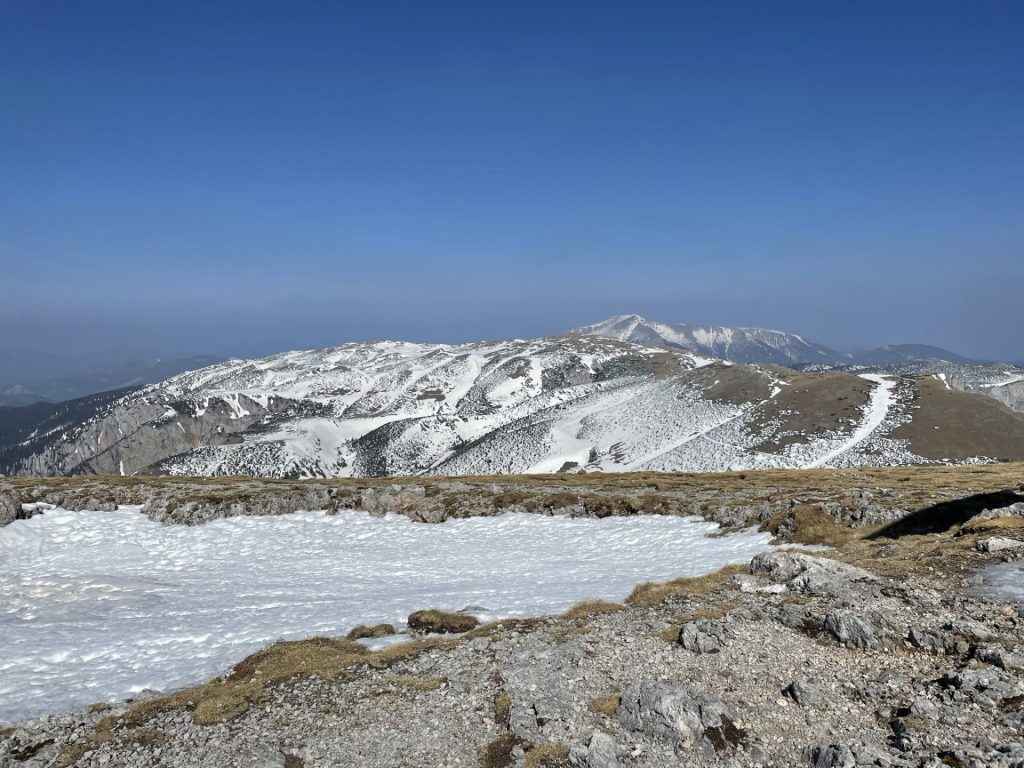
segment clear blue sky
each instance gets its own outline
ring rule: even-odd
[[[1024,2],[824,2],[490,2],[139,2],[0,0],[0,329],[0,345],[141,352],[250,354],[384,336],[443,341],[545,334],[633,310],[665,321],[781,326],[829,344],[934,342],[968,354],[1024,359]]]

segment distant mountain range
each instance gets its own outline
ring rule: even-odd
[[[685,350],[695,354],[738,363],[760,363],[786,366],[825,365],[848,366],[884,366],[923,360],[936,360],[961,364],[975,364],[979,362],[938,347],[918,344],[891,345],[853,353],[840,352],[792,333],[755,327],[730,327],[654,322],[634,313],[612,317],[602,322],[576,329],[573,333],[590,336],[600,336],[638,344],[653,345]]]
[[[62,366],[69,367],[67,362],[59,358],[20,351],[0,354],[0,406],[18,406],[44,402],[56,403],[79,398],[95,393],[116,390],[158,382],[182,372],[209,366],[224,361],[223,357],[203,355],[171,360],[142,361],[120,365],[104,370],[61,376]]]

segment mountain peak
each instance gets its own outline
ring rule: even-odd
[[[824,346],[809,341],[798,335],[759,327],[736,327],[662,323],[651,321],[637,314],[625,314],[612,317],[604,321],[576,329],[573,333],[610,337],[621,341],[683,349],[695,354],[742,363],[765,363],[783,365],[797,365],[810,363],[837,364],[849,362],[847,357]]]

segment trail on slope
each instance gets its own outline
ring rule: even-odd
[[[883,423],[889,412],[892,402],[892,390],[896,383],[879,374],[861,374],[861,378],[874,382],[878,385],[873,390],[865,407],[864,418],[847,441],[839,447],[810,463],[806,464],[803,468],[820,468],[865,440]]]

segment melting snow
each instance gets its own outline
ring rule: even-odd
[[[136,507],[105,513],[56,510],[0,528],[0,631],[6,651],[0,659],[0,720],[16,720],[105,700],[120,700],[146,689],[169,690],[208,679],[270,642],[319,634],[343,634],[357,623],[400,622],[413,610],[430,607],[458,610],[470,605],[481,619],[560,612],[585,597],[622,600],[638,582],[709,573],[728,563],[743,562],[768,547],[769,535],[750,530],[710,539],[717,526],[694,518],[646,516],[597,520],[517,514],[449,521],[439,525],[417,524],[397,515],[379,519],[356,511],[330,516],[319,511],[272,517],[235,517],[196,527],[160,526],[139,513]]]

